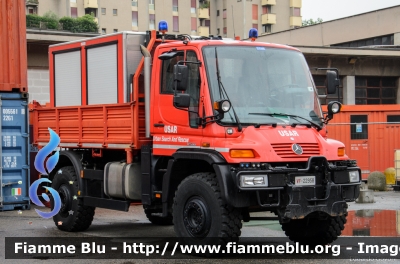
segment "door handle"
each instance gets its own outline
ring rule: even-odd
[[[158,123],[154,124],[154,127],[162,127],[166,126],[162,123]]]

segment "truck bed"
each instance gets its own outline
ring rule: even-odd
[[[149,140],[145,138],[144,104],[139,102],[139,108],[135,107],[135,103],[131,103],[100,105],[62,107],[42,107],[36,103],[31,109],[34,128],[34,144],[41,146],[46,145],[49,141],[49,133],[48,128],[52,129],[59,135],[61,140],[60,147],[77,148],[98,148],[125,149],[129,148],[138,149],[145,142]],[[139,114],[135,115],[135,109],[139,109]]]

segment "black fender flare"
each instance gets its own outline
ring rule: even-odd
[[[168,203],[168,199],[170,190],[171,173],[174,169],[175,162],[181,159],[203,160],[212,166],[216,174],[217,180],[220,188],[222,199],[229,204],[235,207],[243,207],[248,205],[248,199],[247,194],[239,193],[233,176],[230,170],[230,167],[227,163],[224,157],[218,152],[214,150],[210,150],[196,149],[193,150],[189,149],[183,149],[179,150],[172,155],[173,159],[169,160],[167,171],[165,176],[163,180],[163,188],[162,192],[163,194],[162,201],[164,205]]]
[[[79,153],[72,151],[60,151],[59,154],[59,161],[56,166],[57,170],[65,166],[73,166],[77,175],[78,175],[77,179],[78,183],[78,188],[81,192],[82,196],[84,191],[83,185],[83,181],[80,175],[82,168],[81,158],[79,154]],[[53,176],[54,178],[57,172],[56,170],[53,170]]]

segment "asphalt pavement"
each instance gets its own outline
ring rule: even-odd
[[[358,256],[349,254],[347,259],[321,259],[320,257],[313,259],[313,255],[308,259],[275,259],[271,258],[255,259],[236,259],[228,258],[210,259],[199,257],[188,259],[131,259],[69,259],[55,260],[51,259],[17,260],[5,259],[5,237],[75,237],[92,238],[105,237],[117,239],[123,237],[137,238],[144,237],[152,238],[167,237],[176,237],[172,226],[160,226],[152,225],[145,216],[141,205],[134,205],[130,207],[129,212],[121,212],[110,210],[97,208],[95,214],[94,220],[90,228],[83,232],[79,232],[69,233],[58,230],[52,219],[43,219],[35,212],[35,208],[44,211],[46,210],[32,205],[32,210],[19,211],[17,210],[0,212],[0,231],[2,239],[0,241],[0,263],[72,263],[76,264],[85,263],[172,263],[210,263],[208,262],[241,263],[244,261],[251,263],[321,263],[354,262]],[[270,238],[272,243],[277,240],[281,241],[285,235],[280,226],[277,220],[259,220],[243,223],[242,234],[243,238],[249,237],[260,238]],[[369,212],[387,210],[396,211],[400,217],[400,206],[399,202],[400,198],[400,192],[386,191],[388,192],[374,192],[374,198],[375,202],[362,204],[356,203],[349,203],[349,211],[369,210]],[[397,236],[400,247],[400,219],[398,219]],[[272,216],[271,214],[261,213],[256,213],[251,216]],[[369,260],[368,263],[382,263],[382,261],[374,261]],[[339,243],[342,248],[347,247],[346,243]],[[399,259],[390,262],[395,263],[400,263]]]

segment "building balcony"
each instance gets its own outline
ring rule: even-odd
[[[262,6],[267,5],[276,5],[276,0],[262,0]]]
[[[209,9],[207,8],[198,8],[198,18],[201,19],[209,19]]]
[[[209,35],[209,27],[201,26],[199,27],[198,28],[198,34],[199,36],[203,36],[208,37]]]
[[[302,0],[290,0],[290,7],[301,8],[302,6]]]
[[[97,0],[84,0],[84,8],[98,8]]]
[[[37,6],[39,4],[38,0],[26,0],[26,6]]]
[[[290,19],[290,26],[293,27],[301,27],[302,25],[302,17],[300,16],[301,17],[297,16],[291,16]]]
[[[276,24],[276,14],[271,14],[272,13],[268,14],[262,14],[262,22],[263,26],[265,24]]]

